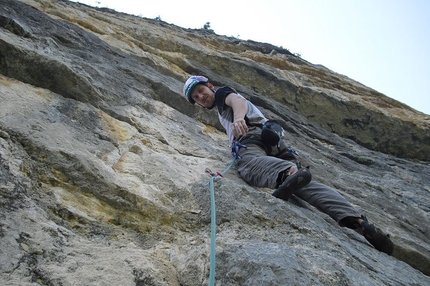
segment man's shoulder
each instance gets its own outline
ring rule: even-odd
[[[221,87],[216,90],[216,94],[225,95],[227,95],[231,93],[237,93],[234,89],[228,86],[223,86]]]

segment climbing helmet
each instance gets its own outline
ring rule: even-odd
[[[191,76],[185,83],[183,89],[183,94],[188,101],[193,104],[195,104],[195,102],[191,97],[191,92],[196,85],[200,83],[204,83],[205,84],[209,82],[208,78],[207,78],[203,76],[199,76],[195,75],[196,76]]]

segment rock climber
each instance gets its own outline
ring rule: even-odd
[[[257,107],[230,87],[226,86],[216,88],[206,77],[197,75],[189,77],[183,88],[183,95],[191,103],[207,109],[216,109],[220,122],[223,126],[232,145],[232,154],[236,158],[238,172],[242,179],[252,186],[276,189],[272,195],[283,200],[287,200],[294,195],[307,202],[337,221],[340,226],[352,229],[363,235],[368,242],[373,245],[376,249],[389,255],[393,252],[394,246],[388,235],[373,224],[369,223],[365,216],[361,215],[355,207],[334,189],[313,179],[309,168],[302,168],[297,159],[297,152],[283,139],[284,131],[278,122],[274,120],[268,120]]]

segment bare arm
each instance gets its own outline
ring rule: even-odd
[[[248,132],[248,128],[246,124],[245,117],[248,111],[248,105],[246,99],[239,95],[235,93],[230,93],[225,100],[225,104],[232,107],[234,117],[232,125],[232,129],[233,135],[237,138],[244,135]]]

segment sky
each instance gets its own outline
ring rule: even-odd
[[[314,64],[320,64],[337,73],[342,74],[430,116],[430,1],[425,0],[249,0],[186,1],[169,0],[71,0],[97,7],[106,7],[117,11],[153,19],[159,16],[162,21],[185,28],[201,28],[208,22],[216,34],[236,37],[243,40],[251,40],[270,44],[288,49],[292,53],[300,54],[303,59]]]

